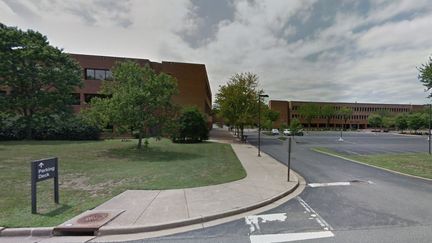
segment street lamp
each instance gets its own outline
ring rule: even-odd
[[[432,113],[432,104],[429,104],[429,131],[428,135],[429,149],[428,147],[429,151],[430,156],[431,154],[431,129]]]
[[[261,111],[261,98],[264,97],[269,97],[268,95],[264,94],[259,94],[258,99],[259,102],[258,103],[259,107],[258,112],[259,119],[258,120],[258,157],[261,157],[260,150],[260,140],[261,128],[260,119],[261,113],[260,115]]]

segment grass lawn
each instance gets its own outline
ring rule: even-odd
[[[413,153],[391,154],[362,155],[349,155],[338,153],[328,148],[319,147],[321,148],[314,148],[315,151],[328,153],[336,155],[368,164],[392,170],[408,174],[432,179],[432,157],[427,153]]]
[[[244,178],[246,174],[230,145],[208,142],[197,144],[174,144],[165,139],[160,141],[150,140],[149,148],[140,151],[136,149],[137,140],[122,142],[118,140],[94,141],[34,141],[0,142],[0,179],[1,183],[0,198],[0,227],[50,226],[57,225],[74,216],[86,210],[91,209],[118,194],[128,189],[168,189],[194,187],[224,183]],[[38,183],[38,215],[32,215],[30,205],[30,161],[53,156],[57,156],[59,160],[60,205],[53,204],[53,179]]]

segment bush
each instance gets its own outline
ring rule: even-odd
[[[207,121],[205,116],[195,107],[188,107],[183,109],[180,116],[176,122],[177,128],[172,137],[173,142],[200,142],[208,139],[209,130],[207,126]]]
[[[50,116],[42,116],[34,118],[35,123],[32,129],[32,138],[39,140],[95,140],[99,139],[101,131],[98,127],[88,124],[78,117],[70,116],[48,115]],[[14,117],[10,117],[1,120],[0,136],[0,140],[19,140],[25,138],[25,127],[24,122],[22,119]]]

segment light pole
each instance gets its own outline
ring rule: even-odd
[[[260,122],[261,110],[261,97],[270,97],[267,95],[263,94],[259,94],[258,97],[258,102],[259,100],[258,105],[259,105],[258,114],[259,117],[258,122],[258,157],[261,157],[260,150],[260,142],[261,126]]]
[[[429,131],[428,135],[429,149],[428,147],[429,151],[430,156],[431,154],[431,129],[432,113],[432,104],[429,104]]]

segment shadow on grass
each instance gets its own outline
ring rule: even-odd
[[[140,150],[135,148],[129,148],[116,148],[110,149],[101,153],[100,156],[106,156],[111,158],[126,159],[132,161],[155,162],[169,162],[183,160],[183,161],[187,160],[191,160],[203,157],[198,153],[191,153],[175,151],[165,151],[160,148],[154,147],[144,148]]]
[[[72,206],[64,204],[60,204],[61,206],[49,212],[45,213],[38,213],[39,215],[47,217],[54,217],[60,215],[64,213],[70,209],[72,208]]]

